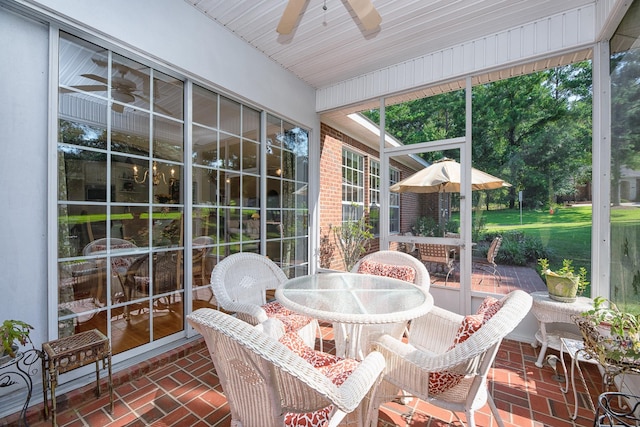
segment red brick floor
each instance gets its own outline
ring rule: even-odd
[[[115,406],[113,414],[108,413],[109,399],[105,392],[99,400],[94,398],[91,386],[58,397],[58,425],[65,426],[230,426],[229,408],[203,341],[199,340],[127,371],[115,373],[114,390]],[[539,347],[534,349],[530,344],[505,340],[500,349],[488,383],[506,427],[536,427],[593,426],[594,411],[588,405],[589,394],[594,400],[601,389],[601,377],[595,365],[583,366],[589,392],[579,385],[579,414],[575,423],[568,418],[574,407],[573,393],[563,394],[560,390],[561,383],[554,378],[554,371],[548,365],[538,369],[534,364]],[[390,402],[381,409],[379,427],[403,426],[418,427],[461,426],[451,413],[415,399],[408,406]],[[51,426],[50,421],[43,420],[41,404],[28,410],[28,422],[32,427]],[[478,427],[496,426],[487,405],[475,415]],[[0,426],[16,425],[16,415],[0,420]],[[331,350],[333,342],[325,338],[325,350]],[[325,327],[324,336],[330,337],[330,327]]]
[[[115,405],[113,415],[108,412],[108,397],[105,392],[97,401],[93,396],[92,385],[58,397],[58,425],[66,426],[230,426],[229,408],[203,341],[199,340],[114,375],[114,393]],[[595,400],[602,387],[600,374],[594,365],[583,366],[589,392],[578,383],[579,418],[574,422],[570,419],[574,406],[573,392],[563,394],[559,387],[565,383],[558,381],[551,367],[538,368],[534,365],[539,349],[529,344],[506,340],[502,345],[490,374],[488,383],[506,427],[539,427],[592,426],[594,414],[588,398]],[[407,426],[420,427],[461,426],[455,415],[414,398],[408,405],[393,403],[386,404],[380,411],[379,427]],[[547,289],[536,270],[523,267],[499,266],[502,278],[499,282],[491,273],[473,270],[472,290],[503,294],[519,288],[529,292]],[[30,425],[36,427],[52,425],[43,419],[43,405],[30,407],[27,416]],[[486,405],[476,416],[477,427],[492,427],[497,425]],[[325,351],[330,351],[333,346],[330,327],[325,327],[324,344]],[[16,414],[0,420],[0,426],[17,425]],[[458,269],[449,278],[447,286],[459,286]],[[444,277],[432,274],[433,285],[444,285]],[[101,388],[106,391],[104,380]]]

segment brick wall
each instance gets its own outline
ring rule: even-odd
[[[331,227],[340,225],[342,218],[342,151],[343,147],[364,156],[365,178],[365,206],[369,206],[369,182],[368,178],[369,160],[381,160],[377,151],[325,124],[321,124],[320,169],[320,214],[321,260],[323,250],[333,247],[332,257],[326,256],[331,262],[321,266],[333,269],[344,270],[344,265],[339,253]],[[432,209],[427,208],[434,203],[437,211],[437,195],[430,195],[411,193],[402,193],[400,200],[400,210],[401,214],[400,225],[401,234],[411,230],[418,217],[425,215]],[[400,170],[400,179],[404,179],[416,171],[392,160],[391,166]],[[376,237],[370,241],[368,252],[373,252],[379,250],[379,239]],[[393,243],[391,249],[396,249]]]

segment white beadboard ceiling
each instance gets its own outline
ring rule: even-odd
[[[347,0],[307,0],[297,25],[289,36],[276,33],[276,28],[288,0],[184,0],[191,5],[316,89],[328,88],[348,80],[425,55],[485,37],[570,11],[613,0],[371,0],[383,19],[380,28],[365,32]],[[379,107],[379,99],[375,98],[365,102],[352,103],[320,114],[322,121],[372,147],[377,147],[379,138],[375,131],[352,120],[348,114]],[[475,77],[474,84],[503,79],[591,58],[593,53],[589,47],[580,50],[560,53],[553,57],[535,58],[530,62],[488,72]],[[423,88],[418,87],[384,98],[389,105],[461,88],[465,85],[464,79]]]
[[[502,31],[583,6],[594,4],[596,0],[371,0],[383,19],[379,29],[365,32],[346,0],[307,0],[298,24],[290,35],[279,35],[276,28],[288,0],[184,0],[207,16],[220,24],[316,89],[326,87],[348,79],[422,55]]]

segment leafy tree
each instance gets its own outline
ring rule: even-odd
[[[591,62],[582,62],[542,72],[520,76],[473,87],[473,167],[503,178],[512,184],[506,200],[499,200],[506,193],[498,191],[487,192],[485,202],[487,209],[492,202],[506,202],[514,208],[518,190],[524,190],[531,208],[552,203],[560,196],[572,196],[577,186],[590,178],[591,152]],[[462,90],[386,107],[387,131],[406,144],[465,136],[465,96]],[[425,160],[432,161],[443,155],[456,158],[457,152],[423,154]],[[373,120],[379,122],[379,110],[364,113]]]
[[[623,166],[636,170],[640,169],[640,78],[640,49],[632,49],[627,51],[613,55],[611,75],[612,93],[611,147],[612,163],[612,200],[615,205],[619,205],[621,201],[619,187]]]

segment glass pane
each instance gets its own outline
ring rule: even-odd
[[[100,149],[106,149],[107,136],[106,131],[106,116],[107,106],[106,101],[77,93],[66,93],[59,96],[59,100],[60,116],[66,118],[58,120],[58,141],[63,143]],[[85,116],[87,111],[93,111],[92,120],[80,115],[73,116],[71,112],[77,109],[84,112]]]
[[[260,237],[260,216],[256,209],[245,209],[242,214],[243,222],[243,240],[258,240]]]
[[[123,239],[127,240],[138,247],[149,247],[150,216],[148,207],[144,206],[126,206],[115,208],[113,210],[120,209],[124,212],[120,214],[112,213],[112,220],[117,220],[121,223]]]
[[[243,129],[242,136],[245,138],[250,139],[254,141],[258,141],[260,133],[260,112],[256,110],[250,108],[244,105],[242,109],[243,119]]]
[[[286,151],[282,152],[283,161],[283,165],[282,174],[283,178],[290,179],[294,179],[296,175],[296,160],[295,156],[292,152]]]
[[[154,295],[170,294],[167,298],[166,304],[173,307],[177,306],[181,306],[181,302],[173,297],[181,294],[174,294],[173,291],[182,289],[184,283],[182,262],[184,258],[184,254],[182,250],[176,251],[158,252],[153,254],[153,287],[151,290]]]
[[[152,242],[154,247],[166,247],[182,245],[182,238],[183,234],[182,225],[182,208],[165,206],[154,208],[152,215]]]
[[[609,297],[622,308],[637,315],[640,311],[640,218],[640,153],[638,112],[640,108],[640,89],[638,83],[640,79],[640,28],[637,23],[640,12],[640,2],[636,1],[632,4],[611,41],[611,115],[611,226],[611,271]]]
[[[63,258],[82,255],[84,247],[96,238],[104,237],[106,228],[106,212],[104,207],[92,205],[71,205],[61,204],[58,208],[58,232],[59,239],[58,256]]]
[[[177,293],[156,299],[155,298],[153,306],[153,339],[156,340],[181,331],[184,327],[184,316],[183,299],[181,293]]]
[[[111,96],[116,103],[113,104],[113,109],[121,114],[124,110],[124,105],[128,105],[147,110],[150,108],[150,68],[137,62],[114,53],[112,56]]]
[[[266,245],[266,256],[276,263],[280,263],[282,256],[281,257],[282,248],[281,246],[282,244],[280,240],[273,241],[268,241]]]
[[[150,150],[149,144],[150,138],[150,113],[140,110],[127,108],[121,113],[112,112],[111,143],[111,149],[115,151],[142,156],[149,156]]]
[[[267,149],[267,170],[266,172],[268,176],[278,177],[282,176],[281,149],[276,147],[268,146]]]
[[[242,167],[243,171],[251,173],[258,174],[259,172],[259,144],[247,140],[243,140],[243,144],[242,163]]]
[[[106,155],[102,153],[91,151],[71,148],[60,145],[58,149],[58,199],[72,201],[96,201],[105,202],[107,198],[106,171]]]
[[[192,182],[193,202],[194,204],[207,205],[217,205],[217,198],[216,196],[218,184],[218,177],[219,171],[212,169],[198,167],[194,167],[193,170]]]
[[[97,297],[96,293],[98,288],[105,285],[106,278],[104,268],[104,264],[100,265],[96,260],[75,260],[67,262],[60,262],[58,265],[58,294],[59,308],[69,308],[73,312],[78,312],[72,303],[88,300],[89,304],[82,310],[99,308],[94,303]]]
[[[107,50],[98,46],[65,33],[61,32],[59,51],[59,81],[61,86],[71,87],[80,91],[91,92],[97,95],[106,96],[107,92],[107,81],[108,77],[107,72],[108,59]]]
[[[258,177],[245,175],[242,180],[243,188],[243,201],[242,206],[249,207],[255,207],[259,208],[259,197],[260,191],[259,184],[260,180]]]
[[[198,126],[193,126],[193,151],[192,155],[193,163],[217,168],[223,166],[223,162],[218,152],[217,141],[218,132],[216,131]]]
[[[120,156],[112,156],[111,171],[112,187],[114,190],[113,201],[118,202],[147,203],[149,199],[149,179],[148,174],[140,176],[140,171],[147,170],[148,165],[148,161],[139,159],[133,159]]]
[[[238,136],[240,135],[240,104],[237,102],[222,96],[220,96],[220,129],[228,133]]]
[[[220,159],[223,163],[223,167],[230,170],[240,170],[241,164],[240,139],[236,137],[232,137],[225,134],[220,134],[219,155]]]
[[[164,159],[178,161],[182,161],[183,157],[183,124],[179,122],[162,117],[154,115],[153,120],[153,149],[154,157]]]
[[[282,120],[269,114],[267,116],[267,146],[282,147]]]
[[[172,204],[181,203],[181,182],[180,178],[182,173],[182,168],[175,164],[156,162],[154,160],[151,175],[153,186],[154,201],[157,203],[166,204]]]
[[[296,198],[295,194],[296,187],[294,182],[282,180],[282,207],[292,209],[296,208]]]
[[[211,238],[213,243],[217,242],[218,216],[218,208],[198,207],[200,208],[194,208],[192,216],[193,224],[192,232],[193,230],[194,243],[202,236],[207,236]],[[206,245],[207,240],[205,240]]]
[[[182,81],[155,70],[153,82],[154,87],[153,100],[153,108],[155,112],[167,115],[177,119],[182,120],[184,115],[184,85]]]
[[[193,85],[193,122],[204,125],[204,126],[217,127],[217,116],[218,108],[217,101],[218,97],[216,93],[212,92],[197,85]]]

